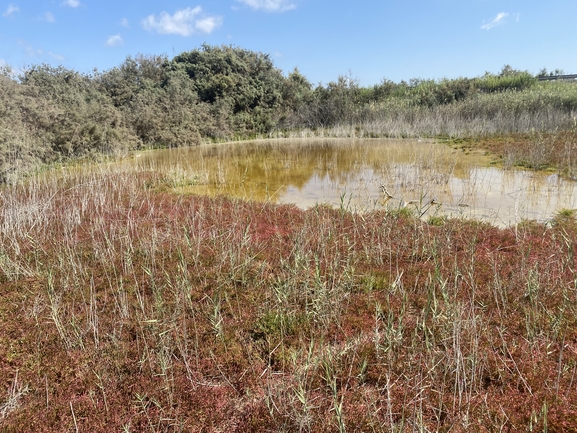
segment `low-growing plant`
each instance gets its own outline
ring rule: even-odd
[[[574,241],[577,225],[567,221],[546,225],[533,222],[502,229],[462,219],[443,219],[440,225],[419,218],[416,210],[401,215],[381,209],[359,213],[324,206],[308,209],[192,195],[181,196],[168,189],[149,188],[163,182],[165,174],[110,165],[88,172],[64,167],[58,177],[41,176],[0,190],[0,265],[0,380],[7,385],[0,399],[0,424],[5,431],[143,431],[204,430],[271,431],[481,431],[541,429],[572,431],[577,424],[576,401],[573,391],[577,363]],[[561,213],[572,221],[572,210]]]

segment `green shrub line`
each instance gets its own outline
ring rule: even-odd
[[[269,55],[231,46],[204,46],[168,59],[167,55],[138,55],[109,70],[84,74],[60,66],[32,65],[16,77],[8,67],[0,68],[0,183],[12,183],[41,164],[104,155],[121,155],[133,149],[187,146],[208,142],[300,135],[323,136],[405,137],[443,137],[456,138],[531,133],[555,133],[573,128],[577,103],[577,84],[566,81],[539,81],[538,76],[506,66],[498,73],[485,73],[482,77],[447,79],[413,79],[396,83],[386,79],[374,86],[362,87],[352,76],[339,76],[336,81],[314,86],[297,68],[286,75],[275,66]]]

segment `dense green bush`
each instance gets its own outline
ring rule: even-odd
[[[0,78],[0,183],[10,183],[16,181],[20,172],[26,172],[49,156],[50,152],[47,142],[51,137],[44,132],[53,123],[56,113],[52,106],[43,98],[39,96],[36,90],[19,84],[6,73],[1,73]]]
[[[284,78],[280,70],[276,68],[268,55],[229,46],[217,47],[204,45],[199,49],[177,55],[166,67],[171,72],[185,71],[193,85],[200,102],[212,104],[218,103],[229,108],[229,118],[227,123],[232,126],[236,135],[247,135],[266,132],[273,128],[277,123],[282,102]]]
[[[50,120],[45,122],[35,121],[26,123],[43,129],[45,137],[49,139],[52,154],[62,158],[84,156],[94,153],[104,153],[123,152],[126,144],[131,141],[120,111],[113,104],[112,99],[100,91],[93,78],[62,67],[55,68],[48,65],[41,65],[27,69],[20,78],[21,85],[49,105]]]

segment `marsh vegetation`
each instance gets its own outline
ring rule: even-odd
[[[311,431],[572,431],[577,424],[575,383],[577,370],[577,298],[575,250],[577,227],[573,214],[560,214],[550,228],[529,222],[503,230],[488,224],[458,219],[438,219],[428,223],[406,212],[381,210],[360,214],[321,205],[304,211],[296,207],[197,195],[180,195],[158,187],[173,180],[159,171],[123,169],[111,165],[98,171],[62,170],[59,177],[45,177],[0,190],[0,380],[0,423],[4,432],[47,431]]]
[[[7,70],[0,74],[0,294],[0,429],[7,432],[113,431],[136,432],[226,431],[313,432],[428,432],[575,431],[577,427],[577,304],[576,220],[573,208],[560,209],[544,223],[519,219],[504,229],[485,222],[433,214],[424,219],[421,210],[436,203],[422,184],[431,166],[472,172],[465,161],[455,162],[455,156],[487,148],[503,167],[552,168],[556,179],[575,179],[577,86],[569,82],[540,82],[532,75],[509,68],[474,79],[390,81],[365,89],[348,77],[314,88],[297,69],[285,77],[266,55],[231,47],[206,47],[168,59],[163,56],[138,56],[111,70],[88,75],[44,65],[30,67],[17,80]],[[436,147],[449,153],[412,155],[413,172],[401,163],[388,167],[389,179],[374,166],[374,176],[361,175],[370,189],[367,199],[411,200],[410,191],[423,199],[420,207],[383,204],[357,213],[343,200],[340,206],[315,205],[304,208],[275,202],[277,187],[260,197],[249,185],[253,170],[298,177],[302,186],[316,169],[337,180],[336,163],[312,147],[292,161],[281,147],[269,146],[275,157],[257,164],[240,138],[262,137],[432,137],[449,141]],[[96,159],[151,147],[175,147],[235,139],[235,169],[201,152],[222,153],[224,146],[197,147],[195,164],[180,162],[162,170],[143,153],[130,156],[130,164],[115,161],[90,167],[63,164],[49,174],[36,170],[39,165],[79,158]],[[347,148],[338,158],[354,172],[362,158]],[[231,197],[226,189],[232,183],[245,186],[249,200]],[[201,190],[211,183],[218,194]],[[379,151],[366,144],[364,154]]]

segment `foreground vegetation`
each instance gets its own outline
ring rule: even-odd
[[[508,230],[470,221],[436,219],[434,226],[403,212],[374,212],[362,215],[320,206],[303,212],[295,207],[172,194],[170,180],[153,172],[134,173],[104,168],[86,175],[63,169],[59,176],[0,189],[0,427],[5,432],[112,431],[272,431],[330,432],[479,431],[575,431],[577,427],[577,286],[575,248],[577,226],[571,212],[560,214],[550,228],[529,222]]]
[[[0,182],[13,183],[40,164],[65,161],[70,159],[122,154],[134,148],[162,146],[166,147],[192,145],[209,140],[224,140],[272,136],[439,137],[454,139],[513,137],[521,144],[513,152],[506,146],[498,152],[515,164],[534,165],[532,151],[534,144],[541,149],[536,165],[540,167],[557,163],[547,158],[549,146],[566,148],[566,141],[560,133],[574,128],[577,103],[577,84],[572,82],[539,82],[535,75],[506,66],[498,73],[487,73],[481,77],[435,80],[414,79],[397,83],[385,80],[371,87],[362,87],[351,77],[340,77],[334,82],[314,86],[296,69],[286,76],[276,68],[268,55],[228,46],[216,47],[205,45],[198,49],[180,54],[171,59],[161,55],[129,57],[119,66],[107,71],[84,74],[61,67],[32,65],[15,78],[7,68],[0,70]]]
[[[577,179],[576,83],[537,81],[537,77],[505,66],[501,72],[472,79],[389,81],[364,89],[348,76],[315,88],[297,69],[284,77],[267,55],[231,47],[204,47],[169,59],[164,56],[138,56],[109,71],[86,74],[45,65],[32,66],[16,79],[7,69],[0,72],[0,183],[0,286],[0,428],[6,432],[139,431],[434,432],[577,431],[577,286],[575,250],[577,226],[574,210],[563,210],[548,226],[527,222],[505,230],[472,221],[417,218],[408,208],[359,214],[321,206],[305,211],[295,207],[175,194],[171,175],[103,166],[91,171],[64,168],[49,177],[33,172],[41,164],[122,154],[141,147],[194,145],[205,141],[267,136],[443,137],[463,146],[482,146],[502,155],[505,165],[520,164],[537,169],[554,166],[566,176]]]

